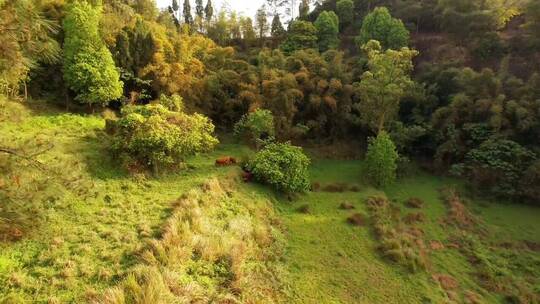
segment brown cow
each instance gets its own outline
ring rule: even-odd
[[[216,158],[215,165],[218,166],[229,166],[235,164],[236,164],[236,160],[234,157],[228,156],[223,156],[225,157],[221,157],[217,159]]]

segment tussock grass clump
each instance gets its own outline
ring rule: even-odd
[[[347,218],[347,222],[352,225],[355,226],[361,226],[365,225],[366,221],[366,219],[364,215],[360,213],[354,213]]]
[[[319,191],[331,193],[355,192],[360,192],[361,190],[360,186],[353,184],[352,184],[341,182],[328,183],[324,185],[322,185],[318,182],[314,182],[313,184],[312,182],[312,191],[315,192],[319,192]]]
[[[275,303],[280,299],[282,291],[279,258],[282,249],[281,234],[272,224],[277,220],[267,202],[227,190],[235,185],[224,185],[215,178],[207,181],[201,187],[191,190],[175,202],[173,213],[164,226],[160,237],[150,240],[145,248],[139,254],[139,263],[121,284],[107,291],[97,303]]]
[[[311,212],[310,206],[308,204],[304,204],[302,205],[296,210],[300,213],[306,214],[310,214]]]
[[[348,202],[342,202],[339,207],[340,209],[344,210],[348,210],[355,209],[355,206],[352,204]]]
[[[422,208],[424,204],[423,200],[419,198],[413,197],[411,198],[409,198],[405,203],[407,207],[412,208]]]
[[[408,267],[412,272],[427,268],[427,257],[422,238],[423,234],[422,230],[413,223],[406,223],[402,220],[401,211],[384,197],[370,197],[367,201],[368,209],[371,215],[372,223],[375,233],[380,242],[379,248],[384,256],[399,264]]]
[[[447,217],[445,221],[448,224],[454,225],[462,229],[476,229],[480,223],[478,219],[468,210],[463,200],[460,196],[457,190],[452,188],[444,188],[440,190],[441,196],[443,200],[447,205],[449,209]]]

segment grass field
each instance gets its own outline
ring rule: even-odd
[[[368,186],[362,175],[362,163],[357,160],[327,160],[315,159],[311,171],[311,180],[319,184],[318,191],[305,194],[291,201],[261,185],[239,185],[236,189],[239,198],[271,201],[279,219],[271,224],[284,233],[284,251],[280,266],[285,270],[281,278],[288,303],[453,303],[538,303],[540,268],[540,209],[521,205],[515,205],[479,200],[468,201],[465,205],[477,218],[483,232],[465,230],[445,222],[449,210],[438,189],[450,186],[462,189],[459,181],[418,172],[381,191]],[[61,177],[54,177],[43,182],[42,177],[49,174],[23,165],[18,190],[28,196],[17,197],[17,201],[39,206],[28,210],[22,221],[29,226],[20,240],[0,243],[0,303],[80,303],[96,301],[108,289],[119,285],[140,261],[138,254],[151,239],[158,238],[165,224],[175,212],[172,203],[189,190],[214,177],[224,180],[236,180],[239,172],[238,167],[216,168],[213,162],[217,156],[232,155],[241,158],[251,153],[248,148],[234,143],[221,143],[216,151],[189,159],[187,168],[181,172],[155,177],[130,176],[121,170],[108,151],[103,119],[99,116],[67,114],[34,106],[24,107],[3,101],[0,106],[0,145],[12,147],[51,147],[36,158]],[[425,214],[425,220],[419,224],[429,261],[425,271],[412,272],[382,256],[365,201],[372,195],[386,195],[404,216],[414,211]],[[417,196],[425,203],[421,209],[412,210],[404,205],[404,200]],[[365,224],[358,226],[347,223],[347,219],[353,212],[365,215]],[[344,210],[339,208],[342,202],[349,202],[356,209]],[[12,181],[15,175],[1,176],[4,182]],[[255,214],[262,209],[246,209]],[[432,243],[443,245],[434,249]]]

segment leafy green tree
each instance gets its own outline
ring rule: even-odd
[[[253,22],[251,18],[247,17],[241,19],[241,28],[242,36],[245,40],[250,41],[252,41],[256,39],[256,35],[255,31],[253,27]]]
[[[184,0],[183,9],[184,22],[189,25],[193,25],[193,18],[191,12],[190,0]]]
[[[352,23],[354,18],[354,2],[351,0],[339,0],[336,4],[336,11],[340,21],[343,26],[348,25]]]
[[[159,103],[142,106],[128,106],[123,108],[120,119],[114,123],[113,149],[128,168],[146,168],[151,169],[157,174],[161,168],[170,168],[184,161],[186,157],[197,153],[210,151],[219,141],[213,136],[214,126],[207,118],[199,114],[189,115],[182,112],[171,111]],[[173,102],[179,98],[171,98]]]
[[[381,131],[375,138],[370,138],[365,163],[366,173],[374,184],[379,187],[383,187],[393,183],[396,179],[397,162],[399,157],[396,148],[389,135],[385,131]]]
[[[257,152],[253,158],[247,164],[248,169],[254,174],[255,178],[261,182],[269,184],[278,190],[288,193],[301,192],[309,190],[310,185],[308,168],[311,160],[303,153],[302,148],[290,145],[289,143],[270,143],[264,147],[261,151]]]
[[[379,133],[384,129],[388,122],[395,118],[398,112],[401,99],[414,82],[409,75],[413,67],[412,60],[419,52],[405,48],[398,50],[390,50],[382,51],[379,41],[371,40],[362,48],[367,54],[369,71],[366,71],[362,76],[357,88],[361,101],[355,106],[360,113],[360,118],[363,123],[371,128],[372,132]]]
[[[203,0],[197,0],[195,1],[196,5],[195,9],[196,11],[196,16],[197,16],[202,19],[204,16],[204,11]]]
[[[327,50],[336,48],[339,44],[339,40],[338,36],[339,32],[339,21],[338,17],[334,12],[330,11],[322,11],[319,15],[314,24],[317,31],[319,49],[322,53]]]
[[[211,22],[213,15],[214,11],[213,6],[211,0],[208,0],[206,5],[205,8],[205,15],[207,23]]]
[[[299,5],[299,19],[302,20],[306,20],[308,16],[309,10],[309,0],[301,0],[300,4]]]
[[[246,114],[235,124],[234,128],[234,132],[237,137],[247,139],[249,143],[255,144],[258,148],[259,141],[269,139],[267,138],[272,138],[275,134],[274,120],[271,111],[263,109],[257,109],[254,111]]]
[[[76,100],[81,102],[91,104],[104,104],[121,96],[123,91],[123,84],[119,79],[119,74],[115,66],[112,56],[99,35],[99,22],[101,14],[101,6],[94,7],[85,1],[76,1],[68,5],[63,25],[65,34],[64,47],[64,78],[70,89],[77,93]]]
[[[261,39],[265,36],[269,29],[266,7],[267,6],[263,5],[257,10],[255,18],[255,23],[258,33],[259,38]]]
[[[220,45],[225,45],[230,41],[231,35],[229,24],[229,20],[227,18],[227,14],[225,10],[221,10],[218,15],[217,19],[207,29],[208,33],[208,37]]]
[[[241,26],[237,17],[237,13],[233,10],[230,14],[228,22],[228,26],[230,34],[233,39],[240,39],[242,35],[241,34]]]
[[[281,22],[279,14],[274,14],[271,25],[271,34],[272,38],[276,39],[280,39],[283,38],[286,33],[286,32]]]
[[[303,21],[292,21],[290,25],[288,30],[287,37],[280,47],[285,53],[289,54],[295,51],[303,49],[313,48],[317,48],[317,30],[311,22]]]
[[[364,18],[359,36],[355,37],[357,42],[360,46],[371,40],[376,40],[380,42],[385,49],[398,49],[407,46],[409,42],[409,32],[405,27],[402,21],[392,17],[386,7],[377,7]]]
[[[174,12],[178,12],[179,9],[178,0],[173,0],[172,2],[172,6],[171,6]]]

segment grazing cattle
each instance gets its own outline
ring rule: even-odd
[[[216,158],[215,165],[218,166],[227,166],[231,165],[236,164],[236,160],[234,157],[226,156],[225,157],[221,157],[217,159]]]

